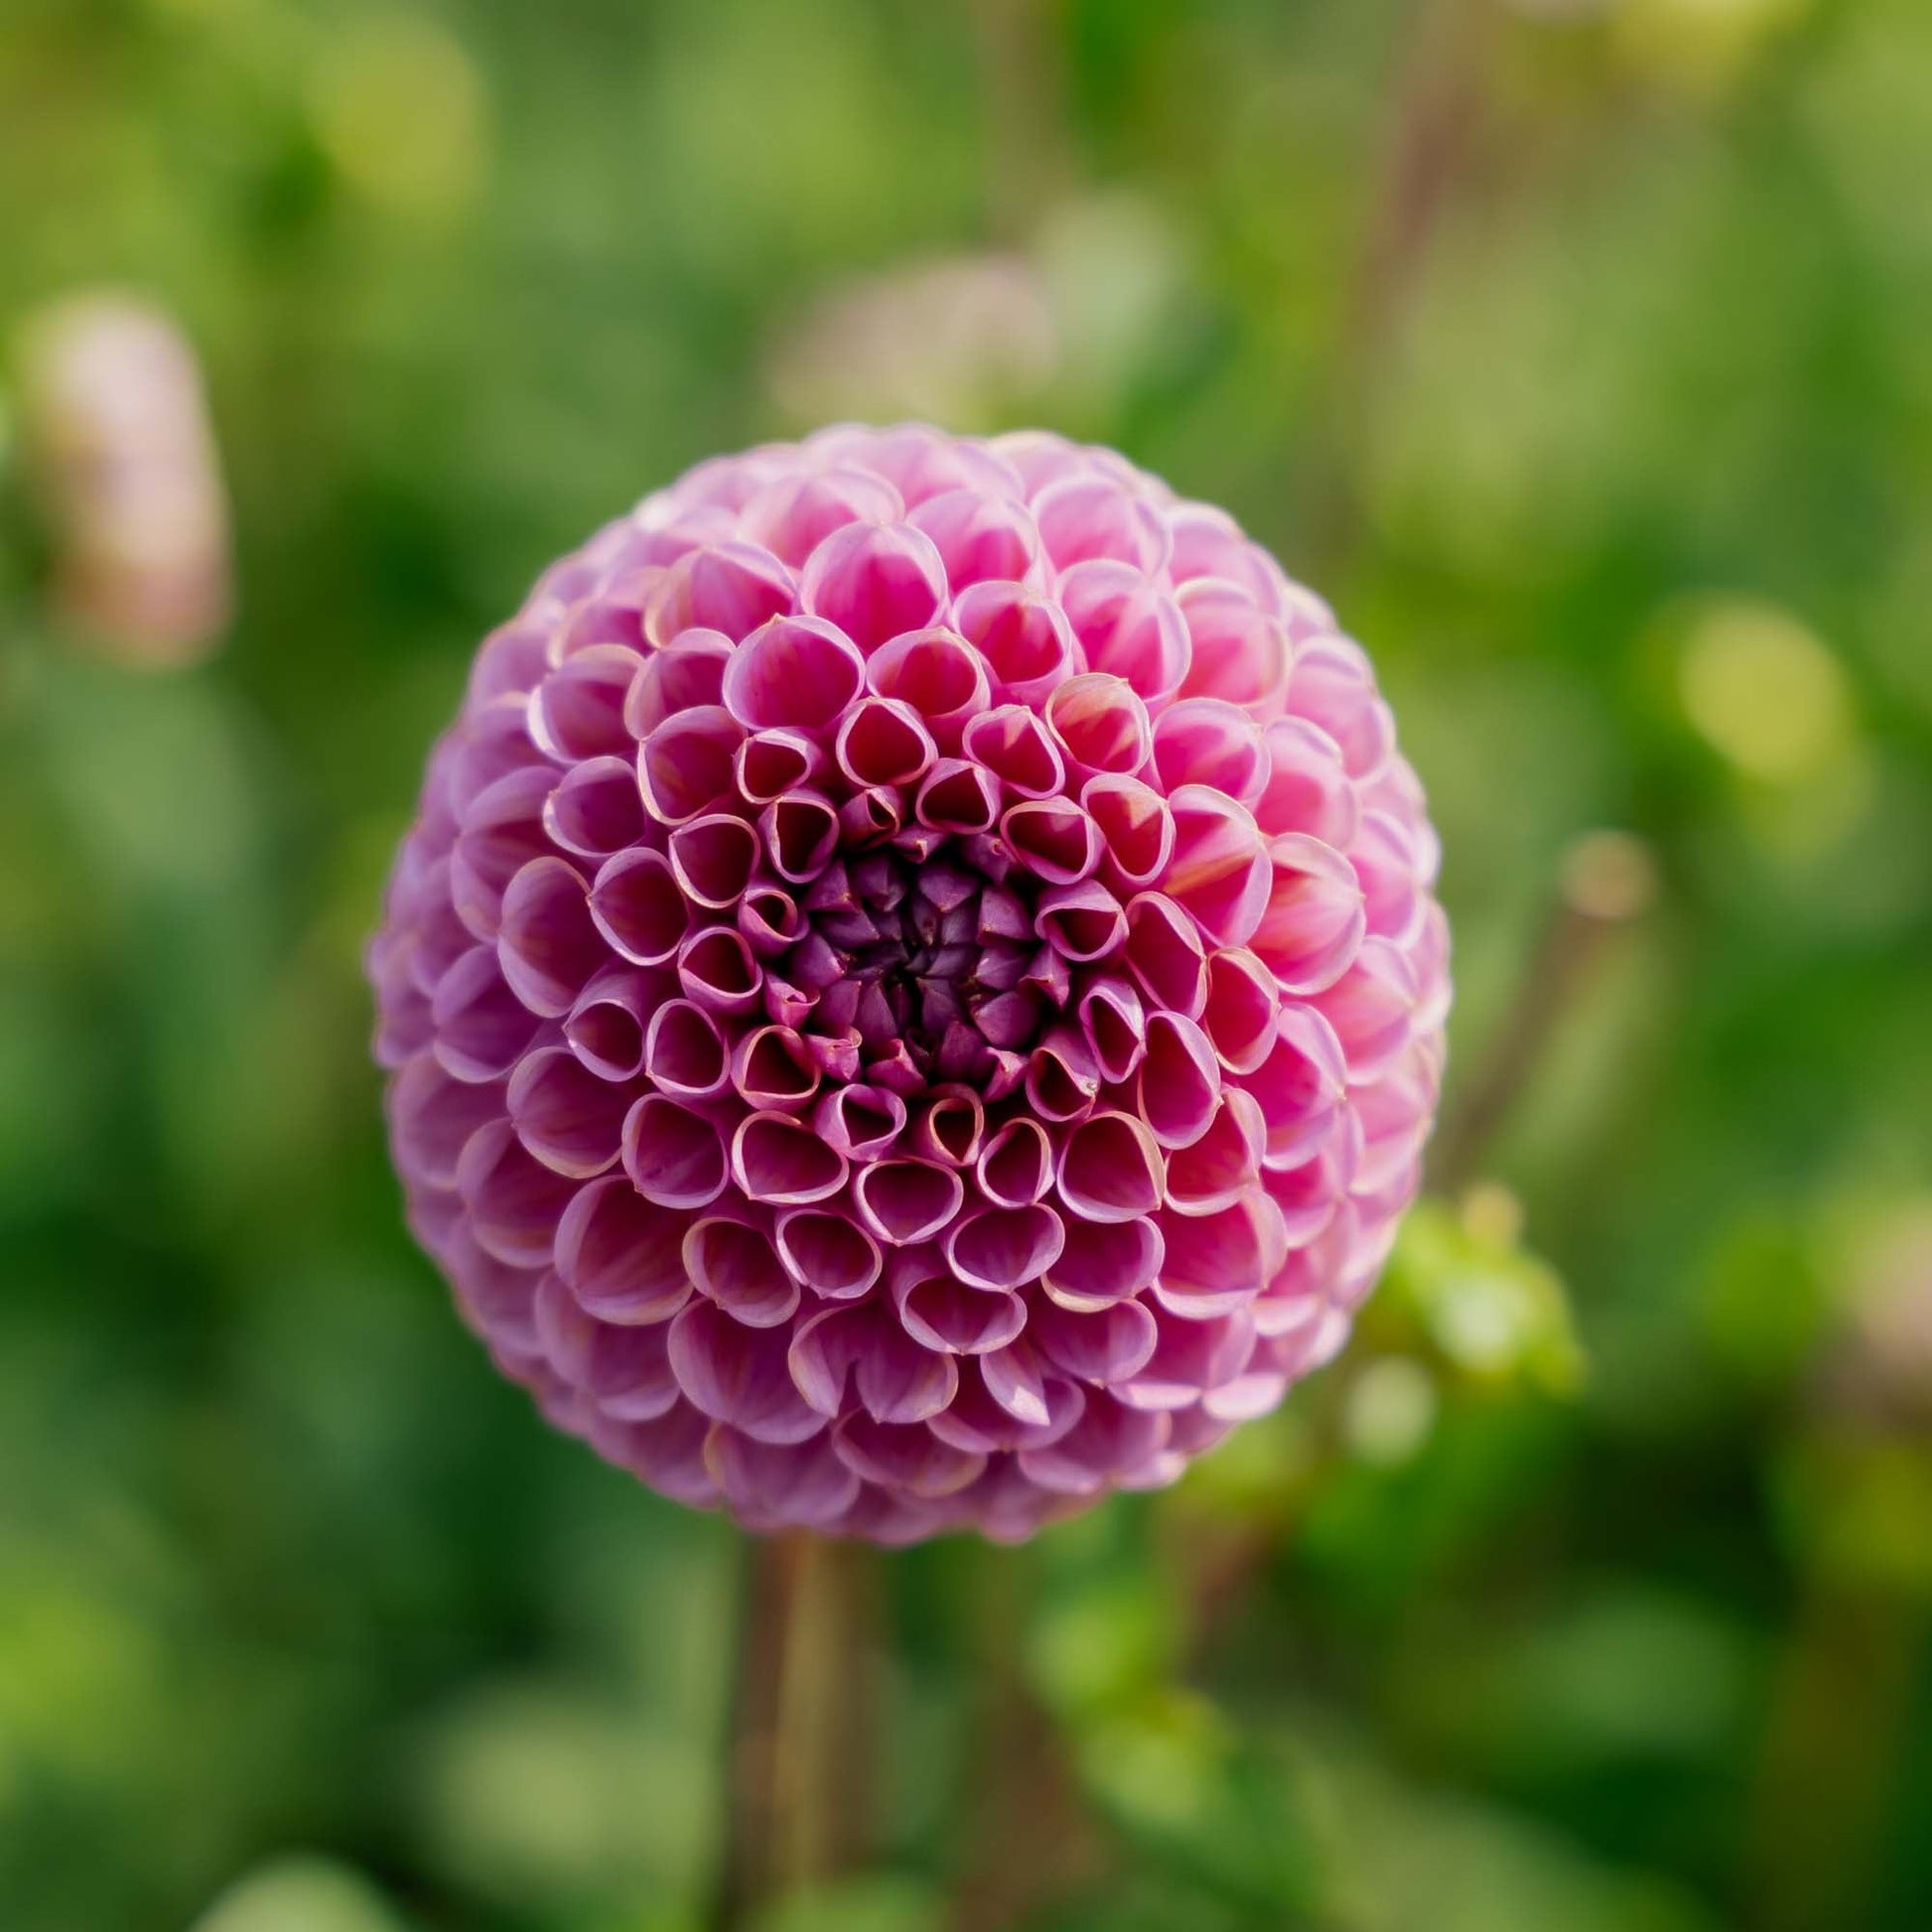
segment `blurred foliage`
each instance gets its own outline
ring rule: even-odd
[[[1419,1209],[1349,1352],[1162,1497],[1124,1499],[1015,1555],[946,1546],[891,1561],[877,1870],[785,1906],[760,1932],[930,1932],[967,1871],[1034,1861],[1011,1921],[1077,1932],[1914,1932],[1932,1921],[1932,12],[1919,0],[752,0],[315,6],[304,0],[12,0],[0,22],[0,335],[76,292],[120,286],[174,314],[203,356],[234,511],[238,615],[222,658],[169,677],[112,667],[61,623],[0,405],[0,1921],[12,1932],[689,1932],[714,1864],[734,1542],[554,1438],[488,1370],[403,1235],[382,1155],[357,959],[385,862],[474,644],[549,555],[694,459],[839,411],[932,407],[961,429],[1033,419],[1118,444],[1192,494],[1223,502],[1330,597],[1376,653],[1443,828],[1459,968],[1450,1109],[1513,1035],[1572,842],[1603,825],[1640,839],[1658,890],[1566,983],[1465,1195]],[[973,1687],[1008,1676],[1040,1729],[988,1763]],[[978,1846],[989,1792],[1051,1826]]]

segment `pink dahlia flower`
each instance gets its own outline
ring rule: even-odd
[[[1435,839],[1363,651],[1222,512],[1184,500],[1114,454],[1032,433],[976,442],[911,428],[843,428],[702,465],[553,566],[478,656],[460,717],[435,750],[371,951],[392,1141],[414,1228],[501,1370],[532,1389],[548,1417],[663,1493],[764,1530],[792,1524],[897,1543],[964,1526],[1015,1539],[1117,1488],[1157,1486],[1337,1349],[1414,1192],[1438,1090],[1449,990]]]

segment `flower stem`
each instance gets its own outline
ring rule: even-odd
[[[869,1851],[876,1664],[876,1578],[874,1554],[865,1546],[831,1543],[805,1531],[747,1539],[727,1778],[727,1815],[713,1922],[718,1932],[738,1932],[767,1905],[795,1890],[821,1882],[862,1863]]]

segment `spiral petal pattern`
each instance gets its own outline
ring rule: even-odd
[[[896,1543],[964,1527],[1016,1539],[1118,1488],[1157,1486],[1337,1350],[1413,1194],[1439,1088],[1449,982],[1436,840],[1367,659],[1322,606],[1219,511],[1183,500],[1116,455],[1034,433],[973,442],[917,427],[845,428],[704,464],[554,565],[478,654],[460,716],[436,748],[369,955],[392,1145],[413,1227],[502,1372],[531,1388],[548,1418],[663,1493],[765,1530],[791,1524]]]

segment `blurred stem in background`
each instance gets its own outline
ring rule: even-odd
[[[713,1924],[718,1932],[733,1932],[755,1921],[760,1910],[791,1894],[863,1867],[872,1848],[879,1659],[879,1553],[869,1546],[790,1532],[745,1539],[735,1685],[727,1769],[727,1817]]]
[[[1564,855],[1543,932],[1507,1010],[1511,1018],[1461,1085],[1459,1101],[1447,1113],[1428,1166],[1435,1190],[1454,1194],[1475,1178],[1487,1149],[1534,1076],[1564,1016],[1585,996],[1609,939],[1647,911],[1657,892],[1655,866],[1647,846],[1630,834],[1605,830],[1577,838]]]

